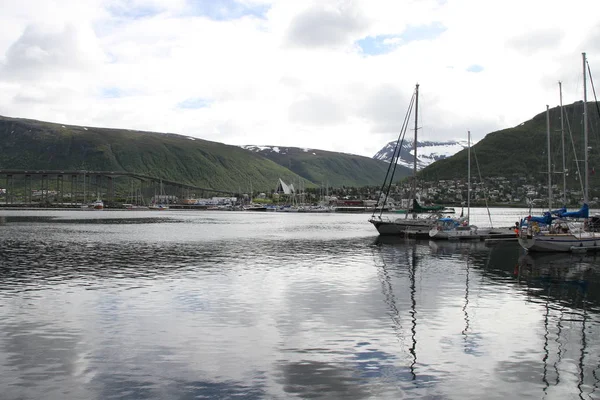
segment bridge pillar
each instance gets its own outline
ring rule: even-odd
[[[30,206],[32,203],[32,177],[30,174],[26,174],[25,177],[25,200]]]
[[[108,182],[108,198],[110,202],[114,202],[114,184],[112,176],[107,176]]]
[[[63,202],[63,192],[64,188],[63,179],[63,175],[59,173],[56,177],[56,188],[57,192],[56,197],[56,202],[60,204],[64,203]]]
[[[44,174],[41,177],[41,204],[45,204],[48,203],[48,192],[49,188],[48,179],[48,175]]]

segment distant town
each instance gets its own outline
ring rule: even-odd
[[[481,182],[471,182],[471,196],[470,203],[474,206],[486,206],[486,199],[489,206],[503,206],[526,207],[532,205],[538,207],[544,207],[548,205],[548,185],[539,183],[534,184],[526,177],[490,177]],[[417,192],[422,203],[427,204],[431,203],[449,205],[463,205],[467,202],[468,182],[464,179],[456,179],[452,180],[426,181],[418,181]],[[335,189],[331,192],[340,199],[377,201],[380,197],[380,188],[366,187],[362,188],[346,188]],[[410,182],[400,185],[392,185],[389,196],[397,204],[410,197]],[[566,188],[566,206],[577,206],[582,203],[583,195],[582,190]],[[565,192],[560,184],[552,184],[552,202],[554,206],[562,205]],[[590,191],[590,207],[599,204],[596,191]]]
[[[203,198],[188,192],[188,196],[164,194],[156,194],[147,200],[151,203],[164,203],[184,206],[228,206],[258,204],[297,205],[320,205],[337,206],[341,210],[347,206],[349,211],[356,207],[371,209],[382,204],[385,195],[378,186],[326,188],[304,188],[295,191],[292,185],[286,185],[280,179],[280,185],[270,192],[240,193],[235,195]],[[548,184],[533,183],[526,177],[490,177],[481,182],[471,182],[470,206],[537,207],[548,207]],[[464,179],[449,179],[436,181],[417,181],[417,197],[423,205],[434,204],[453,206],[467,205],[468,182]],[[29,199],[30,205],[55,206],[66,201],[71,203],[87,201],[81,195],[73,197],[68,193],[61,193],[55,190],[32,189]],[[384,209],[410,208],[411,190],[410,178],[399,184],[392,185]],[[582,202],[583,194],[581,190],[566,189],[566,204],[563,200],[564,192],[560,184],[552,184],[552,206],[579,206]],[[23,195],[9,200],[6,188],[0,188],[0,206],[5,205],[17,206],[21,203],[27,202]],[[115,199],[113,207],[118,208],[120,204],[132,203],[132,198]],[[590,196],[590,206],[598,205],[597,193],[591,191]]]

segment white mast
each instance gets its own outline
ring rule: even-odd
[[[470,161],[471,163],[470,156],[470,142],[471,144],[470,137],[470,131],[468,131],[468,184],[467,205],[468,210],[467,215],[467,220],[470,225],[470,204],[471,184],[471,180]]]
[[[414,137],[413,150],[414,154],[413,173],[413,185],[412,191],[413,205],[416,198],[417,186],[416,188],[417,178],[416,179],[417,171],[417,141],[418,119],[418,103],[419,85],[417,82],[415,92],[415,109],[414,132]]]
[[[552,210],[552,184],[551,173],[552,175],[551,161],[550,148],[551,150],[550,135],[550,123],[549,110],[549,106],[547,105],[546,113],[547,133],[547,148],[548,170],[548,204],[549,210]]]
[[[584,197],[583,201],[586,205],[588,202],[588,192],[589,180],[588,157],[588,130],[587,107],[587,102],[586,65],[586,52],[582,53],[583,65],[583,78],[584,100],[583,122],[584,136],[584,162],[585,176],[584,193]]]
[[[566,178],[567,170],[566,172],[565,149],[565,142],[564,119],[564,115],[562,97],[562,84],[559,80],[560,104],[560,110],[561,130],[562,152],[562,162],[563,184],[563,206],[566,206],[567,201],[566,194]]]

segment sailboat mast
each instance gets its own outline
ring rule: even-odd
[[[470,222],[470,206],[471,184],[471,171],[470,166],[471,168],[470,162],[471,164],[470,152],[471,140],[470,131],[468,131],[468,183],[467,204],[467,220],[469,224]]]
[[[562,149],[562,161],[563,183],[563,206],[566,206],[567,201],[566,194],[566,175],[567,171],[566,171],[565,148],[565,142],[564,119],[564,114],[562,96],[562,84],[559,80],[560,106],[561,133]]]
[[[587,106],[587,85],[586,80],[587,76],[586,71],[586,52],[582,53],[583,65],[583,86],[584,92],[583,117],[584,139],[584,164],[585,176],[584,193],[584,197],[583,201],[586,205],[588,202],[588,192],[589,180],[588,157],[588,129]]]
[[[414,154],[413,171],[413,186],[412,190],[413,194],[413,203],[416,198],[417,187],[416,186],[417,164],[417,141],[418,119],[418,107],[419,89],[419,85],[417,82],[415,92],[415,107],[414,130],[414,135],[413,150]]]
[[[468,147],[467,156],[467,221],[471,222],[471,131],[467,131],[467,149]]]
[[[550,135],[550,123],[549,110],[549,106],[547,105],[546,113],[547,135],[547,148],[548,170],[548,204],[549,210],[552,210],[552,181],[551,176],[552,174],[550,148],[551,150]]]

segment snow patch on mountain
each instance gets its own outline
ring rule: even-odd
[[[430,141],[418,142],[417,151],[417,169],[420,170],[430,165],[435,161],[449,157],[468,147],[467,140],[461,139],[457,139],[449,141],[439,142]],[[397,164],[413,169],[414,157],[413,142],[405,142],[402,146]],[[387,144],[378,152],[372,157],[375,159],[391,162],[396,144],[396,140]]]
[[[273,152],[278,153],[284,155],[289,153],[290,151],[289,147],[274,146],[258,145],[241,145],[240,147],[247,150],[254,152],[261,153]],[[315,151],[309,148],[298,148],[300,150],[304,152]],[[314,152],[311,154],[316,155]],[[298,149],[296,148],[291,148],[292,149]]]

